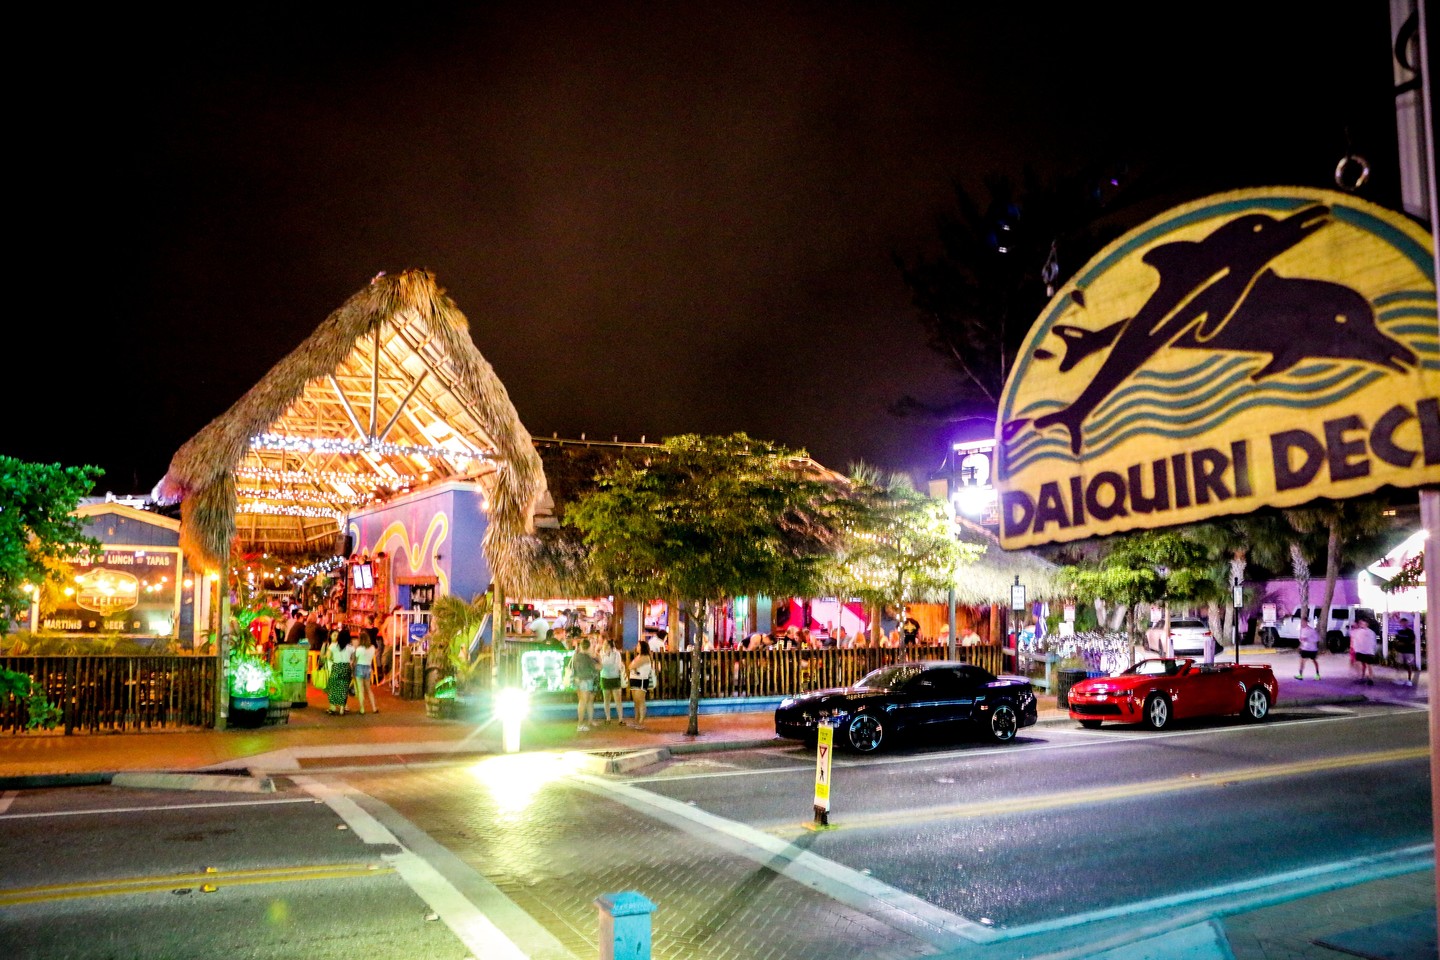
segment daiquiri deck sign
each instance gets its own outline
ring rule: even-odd
[[[1430,236],[1403,216],[1343,194],[1297,188],[1269,188],[1218,195],[1168,211],[1108,246],[1056,295],[1034,326],[1002,395],[996,431],[1002,543],[1009,548],[1188,522],[1265,506],[1291,506],[1319,497],[1345,498],[1380,488],[1440,482],[1440,333]]]

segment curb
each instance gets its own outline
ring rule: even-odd
[[[42,789],[47,789],[71,786],[85,786],[108,785],[115,774],[110,772],[99,773],[70,773],[25,775],[0,777],[0,791]]]
[[[110,778],[111,786],[148,789],[254,793],[275,793],[276,789],[272,778],[248,776],[243,777],[214,774],[145,772],[141,773],[116,773]]]

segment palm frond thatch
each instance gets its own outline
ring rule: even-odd
[[[314,333],[283,359],[225,413],[215,419],[181,447],[155,491],[157,499],[182,502],[182,543],[192,559],[213,570],[225,563],[236,535],[237,467],[254,455],[251,438],[272,431],[283,421],[295,422],[300,401],[315,409],[342,369],[353,382],[371,356],[367,345],[373,337],[373,375],[378,383],[383,362],[388,377],[412,388],[405,398],[431,399],[433,408],[465,422],[466,441],[475,448],[491,450],[483,475],[470,476],[426,462],[431,479],[476,479],[486,487],[490,503],[490,522],[483,547],[493,573],[507,583],[525,584],[535,549],[532,517],[546,487],[542,465],[501,381],[470,339],[468,320],[428,271],[414,270],[391,276],[379,276],[327,317]],[[356,475],[373,468],[349,454]],[[396,431],[414,428],[395,410]],[[322,533],[334,534],[334,522],[321,519]],[[410,442],[428,445],[434,442],[417,433]],[[346,403],[342,395],[331,403],[332,414]],[[422,468],[409,464],[409,471],[418,474]],[[333,456],[325,469],[334,471]],[[381,411],[383,424],[391,411]],[[396,409],[406,402],[391,401]]]

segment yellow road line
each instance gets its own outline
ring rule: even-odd
[[[1175,777],[1140,783],[1078,789],[1029,797],[1016,797],[895,812],[847,815],[833,812],[830,826],[837,829],[868,828],[939,819],[966,819],[1044,810],[1127,799],[1202,787],[1212,787],[1340,769],[1398,762],[1429,757],[1429,747],[1416,747],[1370,753],[1347,755],[1204,774]],[[794,828],[787,826],[774,832],[787,833]]]
[[[178,888],[212,883],[217,887],[364,877],[395,873],[394,867],[364,863],[343,864],[324,864],[231,871],[199,872],[162,876],[126,878],[20,888],[0,889],[0,906],[95,897],[169,891]]]

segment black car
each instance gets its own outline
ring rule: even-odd
[[[958,661],[900,662],[871,672],[852,687],[820,691],[782,700],[774,715],[778,737],[814,743],[821,722],[835,725],[835,745],[869,753],[897,738],[909,735],[949,735],[979,732],[1000,743],[1011,741],[1020,729],[1037,721],[1037,701],[1031,684],[1024,678],[995,676],[976,666]]]

